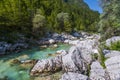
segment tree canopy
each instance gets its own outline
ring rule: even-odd
[[[102,6],[104,12],[103,13],[100,18],[99,26],[100,24],[99,28],[100,26],[99,31],[103,34],[104,38],[108,38],[115,35],[120,35],[119,33],[120,29],[120,1],[118,0],[101,0],[101,5],[102,3],[101,7]]]
[[[0,36],[5,36],[5,34],[14,33],[21,33],[25,35],[34,36],[34,34],[35,27],[37,31],[36,35],[39,34],[39,36],[43,36],[45,33],[43,32],[65,32],[69,33],[75,30],[77,31],[81,30],[88,31],[93,31],[91,32],[97,31],[96,28],[97,30],[96,22],[100,21],[99,20],[99,13],[90,9],[89,8],[83,1],[84,0],[0,0]],[[117,9],[118,9],[116,5],[115,11]],[[116,23],[115,25],[117,25]],[[8,36],[7,34],[6,36]],[[38,28],[40,29],[37,29]]]

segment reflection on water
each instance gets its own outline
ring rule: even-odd
[[[58,48],[48,48],[40,50],[39,48],[35,48],[31,50],[27,50],[20,53],[16,53],[15,55],[15,53],[10,55],[6,55],[6,56],[0,58],[0,80],[34,80],[33,78],[29,76],[29,72],[31,68],[33,65],[31,64],[32,65],[28,64],[20,64],[16,62],[15,61],[13,65],[13,61],[16,59],[17,60],[24,60],[39,59],[43,59],[48,58],[48,54],[53,54],[58,50],[65,49],[65,50],[69,49],[69,47],[71,46],[67,45],[60,44]]]

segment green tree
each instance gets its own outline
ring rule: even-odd
[[[103,5],[101,5],[103,9],[103,13],[100,17],[99,27],[99,31],[102,33],[104,38],[108,38],[115,35],[119,35],[119,33],[118,33],[120,30],[120,1],[118,0],[101,0],[101,4]]]
[[[39,10],[34,17],[33,20],[33,34],[37,37],[42,36],[43,35],[45,31],[45,26],[46,28],[45,23],[46,25],[46,20],[44,16],[40,14]]]

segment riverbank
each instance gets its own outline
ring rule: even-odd
[[[48,33],[46,37],[42,38],[36,40],[31,38],[32,39],[25,38],[24,35],[21,35],[20,38],[21,39],[19,39],[13,43],[3,42],[5,41],[0,42],[0,55],[5,55],[11,53],[15,53],[15,52],[17,53],[27,49],[30,49],[36,46],[41,46],[42,49],[42,47],[45,48],[49,46],[53,45],[53,47],[57,47],[58,46],[53,44],[62,43],[68,43],[73,40],[77,40],[78,38],[83,39],[87,37],[88,36],[89,36],[91,35],[85,32],[73,32],[75,33],[70,34],[72,35],[63,33],[60,34],[56,33],[49,34]]]

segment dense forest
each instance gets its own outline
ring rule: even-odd
[[[34,37],[35,38],[44,36],[47,32],[55,32],[59,33],[63,32],[70,33],[74,31],[82,31],[80,30],[91,32],[97,32],[98,26],[97,27],[97,23],[99,20],[99,13],[96,11],[91,10],[83,1],[84,0],[0,0],[0,39],[1,41],[6,40],[14,40],[16,39],[18,34],[22,34],[29,38],[32,37]]]

